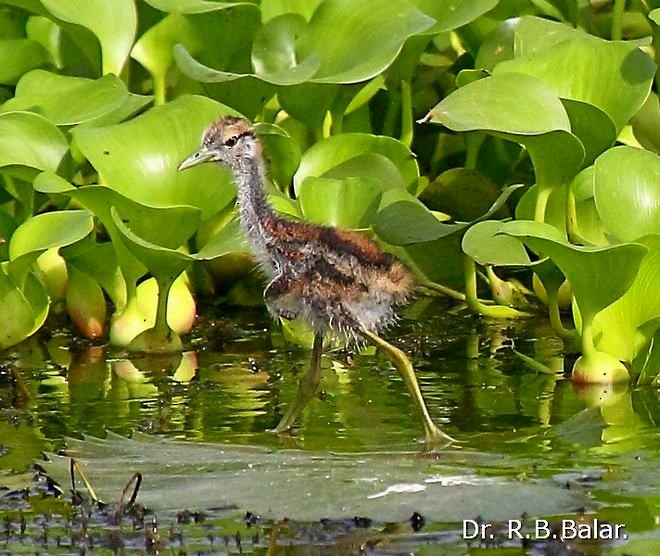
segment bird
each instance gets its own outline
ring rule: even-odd
[[[266,193],[266,166],[262,145],[253,125],[244,118],[225,115],[208,127],[202,135],[201,147],[181,162],[177,170],[182,171],[204,163],[217,163],[229,170],[237,189],[236,200],[240,224],[268,281],[263,293],[266,307],[275,318],[304,321],[314,332],[310,368],[301,380],[295,400],[273,431],[283,433],[291,428],[316,392],[320,382],[320,364],[325,336],[337,337],[348,343],[370,342],[383,350],[397,368],[409,390],[421,418],[427,443],[448,443],[454,440],[433,423],[421,393],[413,368],[404,352],[382,339],[377,333],[395,321],[395,307],[409,301],[414,288],[414,279],[405,266],[391,254],[384,252],[375,242],[359,232],[292,219],[279,214],[269,204]]]

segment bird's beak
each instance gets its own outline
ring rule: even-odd
[[[182,161],[178,167],[178,171],[182,171],[202,163],[209,161],[213,158],[213,152],[205,147],[203,147]]]

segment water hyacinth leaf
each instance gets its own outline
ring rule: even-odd
[[[93,33],[97,38],[101,46],[103,74],[113,73],[118,76],[121,74],[134,41],[137,28],[137,14],[134,0],[114,0],[110,3],[103,0],[71,0],[64,2],[57,0],[41,0],[44,7],[56,17],[66,22],[84,27]]]
[[[429,29],[436,21],[425,15],[409,3],[398,0],[366,0],[357,4],[351,0],[327,0],[320,4],[310,20],[306,35],[300,38],[299,51],[303,58],[316,53],[322,57],[322,64],[314,79],[315,81],[333,83],[350,83],[368,80],[385,70],[394,60],[407,38]]]
[[[430,471],[427,461],[406,453],[366,454],[336,454],[295,450],[270,451],[264,448],[226,445],[220,447],[215,445],[158,439],[135,433],[131,441],[109,433],[107,440],[88,438],[82,441],[67,439],[67,457],[48,454],[48,461],[43,463],[49,476],[61,484],[68,484],[70,457],[76,458],[85,468],[85,472],[103,500],[113,500],[135,470],[140,470],[143,480],[138,502],[156,510],[180,510],[182,488],[187,494],[185,503],[201,509],[222,506],[236,507],[244,514],[245,508],[269,519],[280,519],[285,516],[292,520],[317,521],[323,517],[344,518],[359,515],[381,522],[400,522],[408,519],[415,510],[432,522],[458,522],[479,515],[490,520],[519,516],[521,509],[533,515],[565,513],[585,503],[580,495],[549,482],[483,477],[468,471],[457,475],[456,466],[435,465]],[[199,473],[199,461],[205,462],[205,473]],[[438,504],[438,497],[442,497],[444,504]],[[316,494],[312,497],[305,495],[311,491]],[[284,489],[290,495],[282,497]]]
[[[262,0],[260,4],[260,9],[264,23],[265,23],[277,16],[289,13],[298,14],[304,17],[306,21],[310,20],[312,15],[319,5],[324,0]]]
[[[33,69],[45,66],[50,61],[48,53],[39,43],[28,39],[14,39],[0,40],[0,59],[4,60],[0,67],[0,84],[11,85],[15,84],[21,76]]]
[[[660,155],[660,135],[657,130],[660,129],[660,107],[657,94],[655,92],[651,92],[644,104],[636,114],[631,119],[632,130],[635,138],[643,148]]]
[[[660,326],[660,298],[657,294],[660,289],[660,235],[651,235],[637,240],[649,249],[648,253],[641,262],[634,281],[627,292],[612,304],[596,315],[593,325],[596,347],[626,361],[633,361],[641,349],[648,343]]]
[[[56,171],[68,150],[68,144],[63,134],[52,123],[42,116],[26,112],[8,112],[0,115],[0,167],[19,165],[41,170]]]
[[[137,259],[141,261],[153,275],[157,277],[161,275],[171,277],[172,281],[181,274],[194,259],[185,253],[146,241],[134,233],[130,228],[138,222],[120,215],[116,209],[112,206],[111,213],[113,221],[118,230],[125,245],[134,255]]]
[[[657,154],[631,147],[621,146],[607,151],[596,160],[594,178],[594,197],[598,213],[606,229],[618,240],[623,242],[636,240],[641,237],[651,234],[660,235],[660,159]]]
[[[0,331],[0,349],[4,349],[20,342],[30,336],[42,326],[48,314],[50,302],[44,288],[37,278],[31,273],[26,276],[23,288],[18,288],[7,273],[8,263],[3,263],[0,269],[0,308],[5,315],[11,315],[11,318],[5,320]]]
[[[21,78],[16,87],[15,97],[6,102],[1,108],[3,112],[15,110],[33,111],[39,113],[58,126],[74,125],[94,120],[118,109],[127,101],[129,94],[123,82],[114,75],[108,75],[96,80],[60,75],[42,70],[34,70]]]
[[[472,82],[454,91],[433,108],[427,117],[427,121],[444,125],[454,131],[469,131],[480,130],[526,136],[543,134],[558,130],[570,132],[570,121],[558,96],[546,85],[536,78],[521,74],[497,75]]]
[[[582,316],[584,320],[591,320],[597,312],[603,309],[618,299],[629,289],[635,278],[640,264],[647,252],[647,248],[638,244],[626,244],[600,248],[579,246],[566,243],[561,232],[551,225],[539,222],[527,221],[516,221],[503,224],[501,232],[518,238],[541,256],[548,256],[552,259],[569,281]]]
[[[482,265],[507,266],[528,266],[531,262],[522,244],[515,238],[499,234],[505,222],[488,220],[476,223],[467,230],[462,239],[462,248],[464,252],[478,263]]]
[[[131,52],[131,57],[137,61],[150,72],[153,78],[157,104],[162,104],[165,100],[166,81],[168,72],[173,63],[173,49],[176,44],[183,44],[190,52],[197,53],[203,48],[201,33],[187,18],[179,13],[172,13],[161,20],[146,31],[135,44]]]
[[[500,63],[493,71],[495,77],[507,74],[524,74],[535,77],[551,87],[559,97],[595,105],[607,114],[615,124],[619,132],[645,100],[649,92],[655,72],[655,65],[649,56],[630,43],[606,41],[588,34],[563,41],[546,49]]]
[[[407,187],[414,189],[419,178],[419,171],[416,160],[408,148],[399,141],[393,138],[361,133],[346,133],[329,137],[316,143],[303,154],[299,167],[294,177],[294,187],[297,195],[301,184],[308,176],[327,177],[337,167],[359,156],[367,154],[375,154],[383,156],[396,166]],[[346,172],[340,177],[349,177]],[[365,172],[364,167],[360,172]]]
[[[438,22],[425,32],[431,34],[436,34],[453,30],[463,26],[469,23],[489,11],[497,5],[499,0],[479,0],[468,2],[464,2],[460,0],[413,0],[411,3],[424,13]]]
[[[33,253],[40,253],[52,247],[61,247],[75,243],[90,234],[94,227],[92,214],[84,210],[66,210],[41,214],[34,216],[19,226],[11,237],[9,248],[10,259],[13,260],[25,255]]]
[[[194,14],[204,13],[212,11],[228,9],[237,6],[252,6],[256,8],[256,5],[250,2],[220,2],[205,0],[144,0],[151,6],[161,11],[169,13]]]
[[[291,182],[292,178],[300,163],[301,153],[299,144],[294,140],[280,127],[274,124],[260,123],[255,128],[257,134],[264,148],[264,154],[267,164],[269,177],[283,190],[287,188]]]
[[[514,27],[514,49],[515,57],[521,57],[532,54],[537,51],[550,48],[560,43],[570,39],[580,38],[585,36],[584,31],[566,25],[559,22],[535,16],[526,15],[522,17],[506,21]]]
[[[382,188],[376,179],[356,178],[337,179],[309,177],[302,182],[299,188],[298,197],[304,218],[313,222],[349,229],[366,228],[370,226],[379,207],[382,195]]]
[[[235,194],[228,175],[209,165],[196,169],[192,172],[177,173],[176,169],[182,160],[199,148],[202,134],[209,124],[223,114],[236,114],[232,110],[208,98],[195,96],[184,96],[162,106],[157,106],[128,122],[103,128],[76,128],[73,132],[76,143],[87,159],[93,164],[107,186],[121,194],[141,204],[158,207],[168,207],[174,205],[185,205],[199,207],[204,219],[230,203]]]
[[[357,4],[349,0],[326,0],[319,5],[308,23],[298,14],[283,14],[268,21],[255,43],[253,54],[253,70],[239,73],[214,69],[196,61],[182,45],[175,48],[175,60],[183,73],[196,80],[206,82],[220,82],[252,76],[273,84],[291,85],[311,80],[323,83],[352,83],[368,80],[385,70],[394,60],[408,38],[429,28],[436,22],[403,0],[366,0]]]
[[[299,59],[296,50],[296,45],[299,38],[306,32],[307,22],[302,16],[295,14],[284,14],[267,22],[257,34],[252,47],[251,60],[255,76],[267,82],[279,85],[293,85],[306,82],[316,74],[321,65],[321,56],[314,52],[304,59]]]
[[[398,200],[386,205],[378,213],[373,223],[373,229],[379,236],[384,241],[392,245],[408,245],[435,241],[451,235],[457,235],[478,221],[489,218],[501,208],[512,193],[522,185],[513,185],[503,189],[496,201],[483,215],[471,222],[467,223],[447,224],[442,222],[418,200]]]
[[[581,142],[585,149],[584,159],[581,165],[585,167],[591,165],[598,155],[614,144],[617,137],[617,131],[611,118],[597,106],[585,102],[566,99],[561,99],[571,122],[571,131]]]
[[[373,223],[373,229],[383,241],[393,245],[406,245],[432,241],[455,233],[464,228],[464,225],[442,223],[425,207],[421,203],[409,201],[397,201],[388,205],[379,211]]]

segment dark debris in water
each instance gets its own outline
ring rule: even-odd
[[[34,481],[30,488],[17,491],[6,492],[0,496],[0,555],[32,552],[36,554],[77,555],[108,551],[114,554],[194,554],[198,555],[249,554],[313,554],[321,556],[379,555],[386,556],[427,552],[429,544],[441,553],[443,546],[454,552],[458,546],[468,551],[475,549],[512,549],[534,555],[575,556],[599,554],[604,546],[593,540],[578,542],[520,540],[507,538],[504,523],[492,523],[493,538],[486,540],[464,540],[460,529],[454,524],[429,524],[424,516],[416,511],[402,523],[378,523],[364,516],[340,519],[324,518],[314,522],[300,522],[284,519],[276,521],[264,518],[251,511],[240,511],[233,506],[202,511],[191,509],[156,514],[136,501],[138,487],[128,501],[126,494],[135,483],[135,477],[129,481],[118,502],[106,503],[91,499],[89,494],[74,490],[66,494],[36,467]],[[523,515],[521,520],[530,523],[530,517]]]

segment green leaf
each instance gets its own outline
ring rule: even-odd
[[[145,0],[146,3],[161,11],[170,13],[193,14],[205,13],[218,10],[222,10],[238,6],[251,6],[256,8],[255,4],[248,2],[220,2],[205,0]]]
[[[391,166],[386,162],[382,165],[382,159],[370,157],[366,159],[362,158],[360,164],[343,168],[351,168],[352,172],[344,171],[340,174],[334,173],[340,165],[347,163],[363,155],[381,155],[397,168],[401,178],[393,178],[387,177],[387,181],[383,182],[384,187],[391,187],[402,181],[410,190],[415,188],[419,175],[417,163],[409,149],[398,140],[388,137],[359,133],[345,133],[338,135],[332,136],[316,143],[304,153],[297,171],[294,177],[294,186],[297,194],[301,183],[309,176],[322,177],[348,177],[352,175],[363,175],[371,173],[371,168],[363,166],[363,162],[372,161],[378,161],[373,167],[378,168],[377,173],[384,177],[391,176]],[[383,171],[383,165],[388,169]]]
[[[416,511],[432,522],[458,522],[481,515],[487,520],[504,519],[519,515],[521,508],[533,515],[566,513],[583,504],[583,498],[572,491],[559,488],[553,483],[486,477],[465,469],[458,476],[456,466],[434,463],[430,470],[428,460],[408,453],[360,454],[336,454],[295,450],[268,450],[264,448],[226,445],[222,446],[160,439],[135,433],[132,440],[109,434],[106,440],[90,438],[81,441],[68,438],[67,457],[50,454],[43,464],[48,474],[60,484],[68,484],[70,457],[76,458],[84,467],[89,480],[103,500],[114,500],[133,472],[139,469],[144,477],[139,502],[155,510],[181,510],[183,504],[201,509],[217,507],[218,500],[230,507],[235,506],[244,514],[246,508],[269,519],[280,519],[285,516],[292,520],[315,521],[330,515],[336,518],[366,516],[378,522],[402,522]],[[204,462],[204,473],[199,472],[200,462]],[[438,505],[438,497],[442,497],[444,503]],[[470,454],[466,455],[469,470]]]
[[[628,290],[635,279],[640,264],[647,252],[647,248],[638,244],[626,244],[600,248],[579,246],[566,243],[560,231],[548,224],[530,221],[516,221],[503,224],[502,233],[517,237],[541,256],[549,256],[564,274],[571,284],[572,290],[584,321],[591,320],[598,312],[614,302]]]
[[[409,201],[396,201],[380,210],[373,224],[373,228],[380,238],[386,242],[395,245],[406,245],[436,240],[455,233],[465,228],[465,225],[442,223],[425,207],[421,203]]]
[[[297,142],[290,137],[282,128],[274,124],[260,123],[255,126],[255,130],[264,148],[264,156],[266,160],[269,171],[269,177],[283,190],[287,189],[300,163],[301,155],[300,147]]]
[[[108,75],[96,80],[54,74],[41,70],[35,70],[22,77],[17,85],[15,96],[2,106],[2,111],[28,110],[41,114],[55,124],[65,126],[94,121],[118,110],[128,101],[129,93],[122,81],[114,75]]]
[[[461,0],[412,0],[412,4],[427,15],[435,19],[438,22],[425,32],[431,34],[436,34],[454,30],[467,24],[489,11],[497,5],[499,0],[473,0],[469,2],[465,2]]]
[[[195,53],[201,50],[203,46],[201,34],[188,18],[178,13],[172,13],[161,20],[146,31],[135,44],[131,52],[131,57],[136,60],[151,73],[154,81],[154,90],[163,96],[157,99],[158,104],[163,103],[167,74],[174,61],[173,56],[173,49],[176,44],[182,44],[190,51]]]
[[[26,275],[25,283],[22,289],[16,286],[7,273],[8,263],[3,263],[0,269],[0,310],[6,315],[11,315],[11,318],[6,318],[0,331],[0,349],[4,349],[20,342],[30,336],[42,326],[47,316],[50,302],[43,286],[32,273]]]
[[[14,85],[20,77],[32,69],[44,66],[49,62],[49,56],[46,50],[37,42],[27,39],[16,39],[0,40],[0,60],[2,60],[2,64],[0,64],[0,84]]]
[[[158,106],[125,123],[102,128],[76,128],[73,133],[76,144],[97,170],[107,186],[121,194],[143,205],[158,207],[168,207],[174,205],[196,206],[200,209],[204,219],[230,203],[235,194],[227,174],[210,165],[188,172],[180,173],[175,170],[184,158],[199,147],[201,134],[219,115],[234,113],[231,109],[207,98],[194,96],[183,96],[163,106]]]
[[[414,35],[427,30],[436,22],[406,2],[399,0],[363,0],[357,3],[352,0],[324,0],[314,13],[309,23],[306,35],[301,38],[299,49],[302,59],[315,53],[322,57],[322,65],[314,77],[314,81],[330,83],[348,83],[365,81],[374,77],[386,69],[394,60],[401,49],[405,40]]]
[[[512,74],[508,75],[497,75],[472,82],[453,92],[431,110],[428,121],[442,124],[455,131],[467,131],[480,130],[525,136],[545,134],[554,131],[563,131],[570,132],[570,121],[558,96],[548,87],[539,80],[523,74]]]
[[[88,235],[94,229],[92,214],[84,210],[66,210],[36,215],[19,226],[12,235],[9,247],[10,259],[14,260],[27,254],[40,253],[52,247],[62,247],[76,242]]]
[[[350,229],[366,228],[370,226],[377,211],[382,197],[382,189],[377,179],[355,178],[338,179],[307,177],[300,186],[298,196],[304,218],[313,222]]]
[[[606,41],[590,35],[583,35],[499,64],[493,71],[495,77],[507,74],[525,74],[536,78],[551,86],[559,97],[595,105],[610,117],[619,132],[647,98],[655,72],[655,63],[632,43]]]
[[[364,0],[358,4],[350,0],[325,0],[316,8],[308,24],[300,14],[286,13],[269,19],[256,38],[252,50],[253,71],[236,72],[211,68],[193,58],[184,46],[175,47],[175,59],[182,72],[193,79],[204,82],[224,82],[251,76],[269,83],[281,85],[291,85],[311,80],[322,83],[351,83],[369,80],[384,71],[395,59],[406,39],[431,27],[436,22],[403,0]]]
[[[525,266],[532,264],[521,242],[512,237],[499,234],[505,224],[504,222],[487,220],[480,222],[470,227],[463,236],[462,243],[463,251],[481,265],[508,266],[520,265]]]
[[[623,146],[608,150],[596,160],[594,179],[594,197],[597,210],[607,230],[621,242],[633,241],[650,234],[660,235],[660,159],[658,155],[644,150]]]
[[[96,36],[101,46],[103,62],[103,74],[114,73],[117,77],[121,74],[133,44],[137,28],[137,15],[134,0],[114,0],[110,2],[103,0],[68,0],[64,2],[57,0],[41,0],[44,7],[56,17],[66,22],[82,26],[86,28]]]
[[[30,167],[39,170],[45,170],[56,171],[68,149],[68,144],[63,134],[50,122],[41,116],[26,112],[8,112],[0,115],[0,167],[17,165]]]
[[[660,327],[660,271],[660,236],[655,235],[637,239],[639,242],[648,247],[649,251],[640,264],[633,283],[625,294],[611,305],[596,315],[593,325],[596,347],[623,360],[632,361]]]

